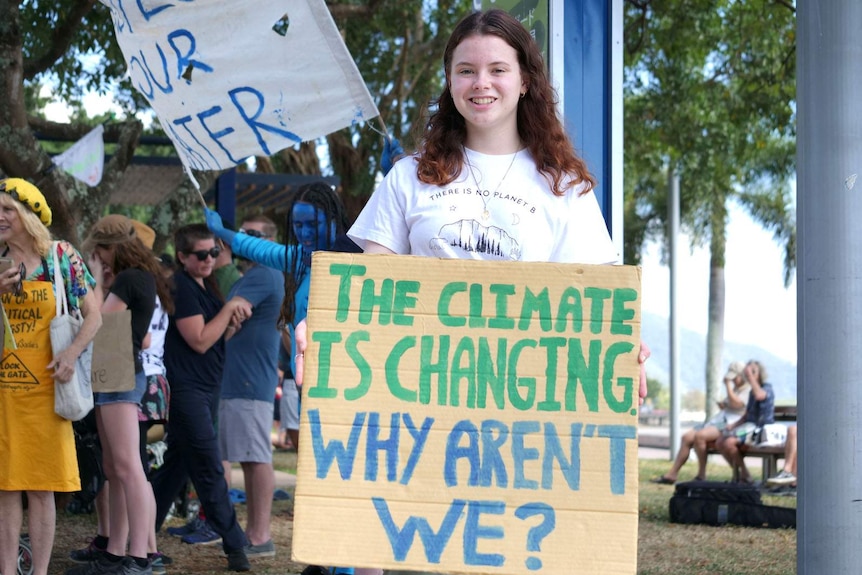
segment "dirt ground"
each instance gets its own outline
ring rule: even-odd
[[[179,538],[167,535],[164,529],[157,535],[159,550],[173,559],[173,564],[166,567],[168,574],[186,574],[205,575],[230,573],[226,570],[227,563],[220,544],[204,546],[183,544]],[[96,514],[72,515],[58,508],[57,527],[49,574],[54,575],[63,575],[65,571],[75,565],[68,557],[70,550],[86,547],[96,530]],[[271,527],[277,555],[273,558],[252,560],[252,572],[261,575],[287,575],[300,573],[306,565],[290,561],[293,524],[288,512],[292,507],[292,500],[284,501],[274,501]],[[241,525],[245,526],[245,505],[238,503],[235,507]],[[183,520],[176,518],[166,523],[164,527],[185,524]]]

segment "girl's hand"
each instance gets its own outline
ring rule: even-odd
[[[645,362],[651,356],[651,352],[648,346],[643,342],[640,343],[640,352],[638,358],[640,370],[639,385],[639,405],[643,404],[645,398],[647,394],[647,380],[645,368]]]
[[[304,373],[304,354],[307,347],[307,323],[304,318],[295,328],[294,333],[296,344],[296,355],[294,359],[295,367],[294,378],[297,386],[301,386],[303,381]]]

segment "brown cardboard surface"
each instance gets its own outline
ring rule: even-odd
[[[122,311],[102,314],[102,324],[93,341],[93,352],[91,368],[91,383],[94,392],[120,392],[131,391],[135,386],[135,372],[131,325],[131,311],[127,309]]]
[[[308,319],[310,348],[306,351],[293,543],[294,558],[304,563],[470,573],[636,573],[637,540],[637,422],[640,327],[640,269],[636,267],[477,261],[318,252],[314,255]]]

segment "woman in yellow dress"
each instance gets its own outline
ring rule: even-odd
[[[5,347],[0,365],[0,572],[11,575],[17,572],[18,541],[23,521],[22,491],[27,493],[28,530],[32,547],[34,575],[47,575],[55,529],[56,513],[53,492],[73,492],[81,489],[71,422],[54,413],[54,385],[67,383],[73,374],[75,361],[95,335],[101,324],[99,305],[92,290],[94,281],[77,250],[62,240],[54,251],[50,231],[51,211],[39,189],[20,178],[0,179],[0,257],[12,258],[13,266],[0,274],[0,298],[17,348]],[[54,258],[59,262],[71,314],[78,310],[84,318],[83,326],[70,347],[54,356],[50,338],[50,321],[56,314],[52,280]]]

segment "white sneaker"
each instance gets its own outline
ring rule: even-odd
[[[779,474],[773,477],[769,478],[766,482],[767,486],[779,486],[790,485],[796,482],[797,480],[796,476],[786,470],[782,470]]]

